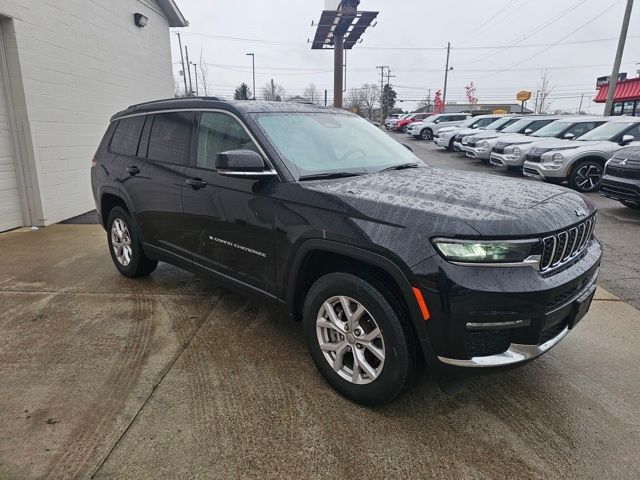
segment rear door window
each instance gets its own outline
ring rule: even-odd
[[[155,115],[149,138],[148,153],[148,158],[152,160],[183,165],[187,165],[190,157],[190,149],[194,119],[194,112],[172,112],[170,113],[160,113]]]
[[[140,137],[146,116],[142,115],[126,118],[119,120],[112,138],[110,148],[111,152],[122,155],[135,156],[137,152]]]

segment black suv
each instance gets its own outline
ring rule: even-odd
[[[629,147],[618,151],[606,164],[604,175],[601,182],[600,192],[603,196],[617,200],[627,207],[640,209],[640,147]]]
[[[230,288],[258,296],[301,320],[311,356],[325,379],[349,399],[371,405],[389,402],[417,380],[425,361],[445,390],[467,375],[524,364],[557,344],[587,311],[594,293],[602,249],[593,235],[596,209],[585,197],[561,187],[474,173],[430,168],[402,145],[361,118],[341,110],[294,103],[228,102],[211,98],[169,99],[132,106],[114,116],[95,157],[92,172],[93,193],[116,268],[129,278],[150,274],[161,260],[219,281]]]

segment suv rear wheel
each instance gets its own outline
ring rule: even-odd
[[[112,259],[116,267],[122,275],[129,277],[138,277],[148,275],[156,269],[158,262],[157,260],[149,259],[144,253],[141,246],[140,241],[135,231],[130,215],[121,207],[114,207],[109,214],[107,224],[108,244]]]
[[[433,138],[433,131],[429,128],[425,128],[427,129],[423,129],[420,133],[420,137],[424,140],[432,140]]]
[[[582,192],[591,192],[599,189],[603,173],[603,168],[601,164],[594,160],[582,160],[576,164],[572,170],[568,180],[571,187]]]
[[[417,354],[415,340],[409,326],[393,307],[381,289],[376,288],[372,283],[349,273],[331,273],[320,278],[310,289],[305,300],[303,315],[305,336],[310,353],[319,371],[330,384],[343,395],[355,402],[367,405],[382,405],[392,401],[418,378],[421,367]]]

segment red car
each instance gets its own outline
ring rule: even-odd
[[[404,119],[401,120],[395,123],[394,130],[398,132],[404,132],[407,125],[417,121],[421,121],[430,116],[434,113],[416,113],[410,115]]]

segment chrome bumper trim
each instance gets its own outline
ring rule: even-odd
[[[564,330],[555,337],[540,345],[534,345],[518,344],[512,343],[507,351],[494,355],[474,357],[470,359],[456,359],[438,356],[439,360],[446,364],[463,367],[481,368],[488,367],[497,367],[517,364],[537,357],[545,353],[560,342],[569,332],[568,326]]]

